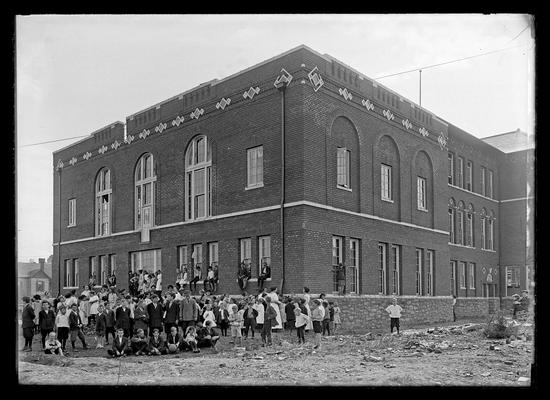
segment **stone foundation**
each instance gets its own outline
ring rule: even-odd
[[[457,318],[477,318],[491,315],[500,310],[500,299],[494,297],[490,298],[484,297],[459,297],[456,302],[455,311]]]

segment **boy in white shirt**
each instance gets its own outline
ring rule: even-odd
[[[401,306],[397,305],[397,298],[394,297],[392,300],[393,300],[393,304],[389,306],[385,309],[389,314],[390,318],[390,322],[391,332],[393,335],[393,331],[394,327],[396,327],[398,336],[400,333],[399,334],[400,325],[399,320],[401,316],[402,308]]]

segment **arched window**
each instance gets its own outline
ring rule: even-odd
[[[490,216],[487,217],[487,224],[488,222],[487,230],[487,234],[488,238],[487,243],[487,249],[490,250],[494,250],[494,222],[495,218],[493,209],[491,211]]]
[[[449,202],[448,210],[449,220],[449,243],[455,243],[455,204],[453,199],[451,198]]]
[[[481,248],[484,249],[488,249],[487,244],[487,227],[486,223],[487,217],[487,213],[485,208],[484,207],[481,211],[480,219],[481,225]]]
[[[154,226],[155,192],[156,176],[153,156],[148,153],[141,156],[135,168],[135,229],[149,228]]]
[[[458,205],[457,216],[457,244],[464,245],[465,243],[464,238],[465,232],[464,227],[465,223],[464,218],[464,204],[461,200]]]
[[[190,142],[186,151],[185,158],[185,219],[190,220],[199,219],[211,216],[211,168],[212,164],[211,159],[211,144],[206,136],[197,136]]]
[[[111,232],[111,204],[112,198],[111,177],[110,170],[106,168],[101,169],[96,178],[95,187],[95,235],[100,236],[109,235]]]
[[[467,246],[474,247],[474,232],[473,228],[474,224],[474,209],[472,204],[469,204],[466,215],[466,226],[465,230],[466,236],[466,240],[465,245]]]

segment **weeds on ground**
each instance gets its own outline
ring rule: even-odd
[[[483,333],[487,338],[494,339],[505,339],[510,337],[512,333],[509,323],[502,312],[498,312],[493,315],[484,328]]]

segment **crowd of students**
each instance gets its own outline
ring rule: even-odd
[[[312,301],[308,288],[304,287],[303,294],[280,297],[276,287],[258,289],[258,295],[229,296],[225,295],[212,295],[209,290],[200,290],[199,295],[191,295],[193,279],[186,279],[186,272],[179,271],[176,285],[169,285],[163,293],[161,284],[162,276],[159,272],[150,275],[142,271],[136,275],[131,273],[129,293],[117,289],[115,285],[104,285],[96,290],[94,286],[86,285],[78,297],[75,290],[53,299],[46,296],[23,297],[22,327],[25,344],[23,351],[31,351],[34,334],[40,332],[42,348],[45,353],[67,354],[67,341],[70,341],[72,351],[77,352],[77,340],[81,341],[83,350],[89,348],[83,331],[94,336],[96,348],[110,347],[106,352],[114,358],[129,355],[159,355],[185,351],[200,352],[200,348],[208,347],[217,352],[217,343],[220,337],[229,335],[231,344],[242,346],[243,341],[259,332],[263,346],[273,345],[272,331],[296,330],[297,342],[301,344],[306,342],[306,331],[313,331],[314,348],[321,346],[321,335],[336,334],[341,324],[340,309],[337,303],[326,301],[324,293]],[[207,289],[214,288],[217,282],[210,281]],[[215,276],[211,274],[205,278],[214,280]]]

